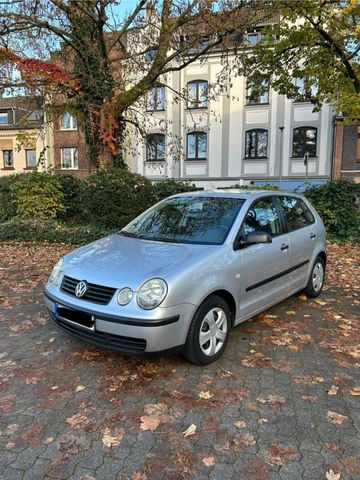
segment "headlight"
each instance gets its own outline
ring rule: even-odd
[[[167,285],[165,281],[159,278],[155,278],[145,282],[140,288],[137,294],[137,302],[140,307],[144,309],[151,309],[155,308],[160,305],[166,296],[167,292]]]
[[[124,306],[128,304],[131,300],[133,296],[133,292],[130,288],[126,287],[120,290],[117,295],[117,303],[122,306]]]
[[[63,259],[60,259],[56,264],[53,269],[49,277],[49,282],[53,282],[57,286],[59,285],[62,277],[63,272],[62,271]]]

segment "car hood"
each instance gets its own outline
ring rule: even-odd
[[[118,234],[114,234],[85,246],[72,252],[66,256],[63,268],[64,274],[80,280],[86,280],[91,283],[118,288],[129,287],[136,291],[143,282],[151,278],[158,277],[168,280],[175,275],[196,264],[201,262],[220,249],[219,245],[205,245],[159,242],[127,237]]]

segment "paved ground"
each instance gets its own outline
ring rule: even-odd
[[[360,479],[360,262],[360,248],[332,246],[330,250],[328,285],[318,302],[295,296],[234,330],[225,355],[216,363],[205,368],[189,365],[181,357],[156,359],[130,358],[101,351],[71,339],[48,322],[42,303],[41,289],[52,263],[67,250],[64,246],[14,246],[2,244],[0,260],[0,479],[64,479],[103,480],[190,479],[297,480],[331,480]],[[192,425],[196,426],[195,434],[187,436],[183,433]]]

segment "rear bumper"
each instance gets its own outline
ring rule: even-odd
[[[150,318],[132,318],[107,314],[95,310],[87,303],[82,307],[72,304],[71,299],[58,298],[44,289],[45,304],[51,319],[63,330],[74,337],[103,348],[128,354],[137,354],[154,352],[181,351],[182,346],[185,342],[188,328],[193,312],[193,305],[185,304],[168,309],[166,316]],[[55,315],[55,303],[73,310],[90,314],[95,318],[95,329],[93,331]]]

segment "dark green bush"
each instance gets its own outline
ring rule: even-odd
[[[59,219],[64,221],[71,220],[77,220],[80,216],[82,210],[80,197],[81,189],[81,180],[74,176],[70,175],[59,174],[59,178],[61,186],[61,190],[63,195],[62,202],[65,210],[59,214]]]
[[[167,179],[155,182],[154,182],[153,186],[158,200],[161,200],[170,196],[181,193],[193,191],[198,190],[194,183],[190,182],[177,180],[173,179]]]
[[[104,228],[121,228],[157,201],[154,190],[150,181],[141,175],[132,173],[128,170],[112,168],[107,170],[100,171],[86,178],[82,183],[82,189],[81,200],[83,219],[86,222],[100,226]]]
[[[64,243],[80,245],[88,243],[102,237],[109,235],[112,231],[106,230],[95,226],[83,225],[68,225],[52,220],[34,220],[14,219],[0,224],[0,241],[24,241],[37,242]]]
[[[0,178],[0,222],[4,222],[10,220],[16,216],[17,212],[17,208],[16,193],[13,188],[14,184],[21,181],[25,174],[18,174],[5,176]]]
[[[61,190],[61,184],[58,175],[48,172],[31,172],[23,175],[20,179],[13,182],[10,189],[15,196],[16,208],[16,215],[21,218],[57,218],[59,214],[66,211],[62,202],[63,198],[63,194]]]
[[[341,180],[307,188],[304,193],[314,206],[322,218],[326,228],[329,239],[338,241],[353,240],[360,240],[360,210],[358,201],[360,197],[360,184],[356,184],[345,180]]]

